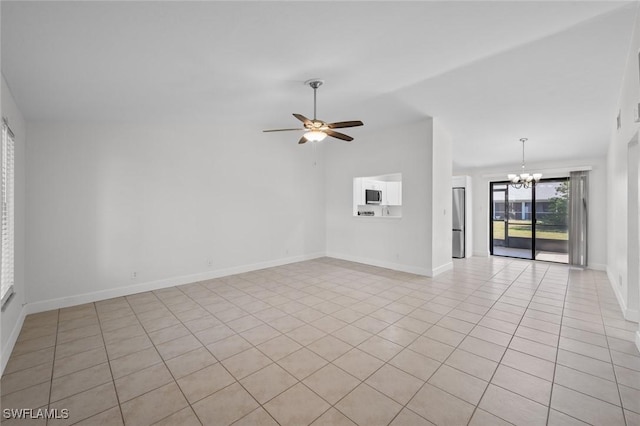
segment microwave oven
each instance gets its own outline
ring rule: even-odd
[[[382,191],[378,190],[365,189],[365,196],[366,204],[380,204],[382,200]]]

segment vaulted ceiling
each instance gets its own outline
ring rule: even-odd
[[[318,94],[318,116],[328,121],[360,119],[372,127],[409,122],[428,115],[440,118],[453,137],[456,168],[516,163],[520,154],[519,137],[528,137],[527,161],[604,156],[616,112],[616,106],[639,2],[518,1],[422,2],[240,2],[161,2],[110,1],[96,2],[2,2],[2,72],[28,121],[85,122],[205,122],[255,127],[257,138],[261,129],[296,125],[292,112],[312,114],[312,91],[301,83],[316,76],[327,81]]]

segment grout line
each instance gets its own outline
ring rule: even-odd
[[[161,355],[160,356],[163,361],[164,362],[165,362],[165,368],[166,367],[177,386],[180,391],[191,409],[198,420],[201,424],[204,424],[193,407],[193,405],[194,404],[200,401],[209,397],[214,394],[219,392],[237,383],[237,384],[243,388],[243,389],[259,406],[261,408],[272,418],[273,418],[271,415],[263,406],[245,387],[240,381],[240,380],[233,375],[222,362],[222,361],[218,359],[215,355],[211,354],[214,359],[216,359],[217,363],[234,379],[234,382],[208,395],[207,395],[192,404],[186,396],[179,385],[176,378],[168,367]],[[202,343],[202,347],[210,353],[210,352],[204,344],[187,328],[188,330],[194,338],[196,338],[201,345]],[[234,421],[235,422],[246,416],[250,414],[256,410],[252,410],[244,416],[241,417],[241,418]],[[187,297],[195,302],[199,305],[196,301],[191,298],[191,296],[183,292],[183,293]],[[222,322],[226,326],[226,322],[216,317],[214,316],[216,315],[210,314],[213,316],[218,320]],[[247,377],[267,367],[267,366],[264,367],[246,376]],[[252,347],[259,351],[255,345],[254,346],[251,342],[247,342],[252,345]],[[183,322],[178,318],[178,319],[184,327],[184,322]],[[243,337],[238,334],[237,332],[236,335],[241,336],[239,337]],[[273,420],[277,423],[277,422],[274,418]],[[178,290],[182,291],[182,290],[178,288]],[[178,356],[185,355],[183,354],[182,354]],[[235,334],[235,330],[231,329],[233,330]],[[197,349],[193,349],[195,350],[199,349],[198,347]],[[169,310],[171,309],[167,307]],[[230,358],[229,356],[227,359]],[[173,415],[174,413],[170,414]],[[234,356],[236,355],[231,355]],[[270,358],[269,359],[272,361]]]
[[[377,302],[373,304],[376,309],[363,315],[361,311],[357,313],[362,316],[354,321],[349,322],[344,326],[350,325],[362,318],[367,317],[376,318],[371,315],[379,311],[394,303],[405,303],[400,300],[410,296],[421,289],[421,285],[414,281],[397,278],[394,274],[383,275],[379,272],[379,268],[375,268],[365,267],[361,268],[355,267],[349,268],[343,267],[343,263],[339,262],[331,262],[321,261],[315,262],[311,261],[306,265],[318,265],[311,270],[302,271],[297,268],[290,268],[284,269],[289,272],[286,274],[279,273],[277,277],[265,278],[254,273],[238,274],[236,279],[223,281],[224,291],[219,294],[204,284],[200,283],[195,283],[184,286],[174,287],[190,300],[193,301],[205,310],[207,314],[219,320],[225,327],[228,321],[222,321],[213,313],[207,310],[204,305],[200,305],[196,299],[201,292],[197,291],[198,287],[205,290],[213,296],[219,297],[229,304],[228,309],[233,309],[234,307],[259,320],[264,324],[270,325],[268,321],[264,321],[254,315],[262,310],[251,312],[246,311],[240,306],[236,305],[233,301],[246,296],[250,296],[249,292],[256,291],[267,291],[273,294],[268,297],[279,297],[289,299],[289,302],[280,303],[276,305],[272,305],[266,309],[277,309],[283,312],[280,306],[306,297],[313,296],[326,292],[332,292],[338,294],[334,297],[327,297],[329,298],[320,297],[321,301],[312,306],[304,305],[303,310],[314,310],[322,313],[322,316],[313,320],[301,320],[293,315],[293,317],[301,321],[303,325],[308,325],[318,320],[325,318],[337,318],[333,316],[334,312],[328,314],[315,308],[320,304],[325,303],[339,298],[350,297],[362,298],[356,303],[367,303],[367,301],[372,301],[377,297],[381,297],[390,302],[380,306]],[[426,281],[430,287],[430,292],[424,292],[420,291],[421,295],[421,304],[417,306],[410,304],[412,309],[405,314],[393,311],[403,316],[398,321],[407,317],[418,309],[426,309],[422,306],[429,304],[434,304],[433,308],[440,306],[444,309],[446,308],[447,312],[443,314],[437,312],[429,311],[441,316],[435,323],[425,323],[430,325],[423,333],[417,333],[416,339],[422,336],[436,325],[447,329],[448,331],[460,333],[459,331],[450,329],[439,324],[442,319],[447,317],[455,310],[460,310],[467,313],[479,316],[481,318],[475,323],[468,323],[473,326],[468,333],[461,333],[465,335],[464,339],[476,328],[481,325],[479,323],[486,317],[493,318],[487,315],[494,309],[504,311],[496,306],[498,303],[511,304],[509,301],[501,301],[502,297],[506,295],[510,298],[523,301],[528,299],[520,299],[519,296],[523,293],[531,291],[530,287],[524,283],[525,285],[519,286],[516,282],[518,278],[530,268],[530,264],[526,264],[525,268],[516,275],[515,278],[511,278],[510,284],[507,285],[496,281],[491,281],[503,272],[507,272],[503,275],[510,276],[514,273],[509,269],[515,266],[519,267],[523,265],[523,262],[514,261],[510,261],[506,263],[501,263],[501,269],[492,275],[485,274],[492,268],[463,268],[461,272],[465,273],[467,278],[461,283],[457,283],[455,277],[448,276],[437,279],[430,279]],[[534,301],[536,295],[544,283],[544,281],[551,268],[547,267],[542,277],[528,300],[527,306],[520,317],[520,321],[511,335],[510,342],[515,336],[517,330],[529,309],[537,311],[539,310],[530,306],[533,303],[541,303]],[[182,326],[187,322],[201,319],[199,318],[191,319],[188,321],[182,321],[165,302],[165,299],[158,297],[157,293],[152,291],[147,293],[151,295],[168,310],[169,313],[177,319]],[[468,311],[463,308],[458,308],[459,305],[464,303],[486,309],[483,315]],[[482,297],[479,293],[493,294],[486,289],[501,290],[500,296],[494,299]],[[154,309],[150,309],[143,312],[138,313],[134,311],[132,312],[148,339],[149,334],[140,321],[138,314],[142,315],[146,312],[150,312]],[[383,330],[377,333],[373,333],[372,336],[377,336],[393,343],[398,344],[378,335],[379,333],[397,323],[397,321],[390,324],[386,321],[378,320],[385,323]],[[277,281],[278,279],[282,281],[277,283],[277,288],[281,291],[274,291],[268,286],[274,284],[271,280]],[[477,281],[479,276],[484,280],[480,286],[470,284],[468,281]],[[106,351],[106,342],[104,339],[104,333],[102,329],[102,324],[98,319],[98,324],[101,330],[103,343]],[[361,380],[359,385],[346,395],[348,395],[379,370],[379,368],[362,381]],[[299,283],[294,282],[294,277],[299,277],[304,276],[308,277],[308,282],[300,279]],[[477,298],[492,302],[490,306],[478,303]],[[438,302],[448,302],[449,300],[457,302],[455,306],[443,305]],[[187,328],[188,332],[197,339],[207,351],[208,348],[196,337],[194,332]],[[400,353],[409,347],[415,340],[415,339],[405,345],[398,345],[402,347]],[[445,364],[450,355],[459,347],[460,342],[446,359],[442,362],[435,360],[440,363],[440,367]],[[387,361],[383,360],[380,369],[389,363],[393,359],[397,356],[397,354]],[[366,276],[373,273],[378,275],[371,283],[366,282],[373,277]],[[341,282],[331,282],[331,278],[341,277]],[[350,308],[339,303],[340,309],[336,312]],[[269,339],[267,341],[273,340],[279,336],[286,335],[278,330],[280,334]],[[56,334],[56,343],[54,346],[54,363],[55,361],[55,351],[57,347],[57,332]],[[235,376],[231,375],[238,384],[246,390]],[[250,342],[251,347],[261,352],[257,346]],[[516,296],[507,293],[512,290],[516,290]],[[131,308],[132,306],[128,298],[123,298]],[[335,270],[336,268],[345,269],[347,273]],[[247,278],[255,276],[259,278],[254,281]],[[153,304],[155,301],[145,303],[140,303],[139,305]],[[155,343],[151,340],[152,347],[157,351]],[[270,359],[270,366],[274,362],[278,366],[277,361]],[[503,320],[495,318],[496,321],[502,321],[514,324],[509,321]],[[296,294],[294,300],[289,297],[292,293]],[[177,381],[169,369],[169,371],[175,383]],[[566,301],[568,285],[565,289],[565,299]],[[214,359],[224,367],[220,361],[213,355]],[[164,358],[160,357],[166,368],[166,362]],[[159,331],[171,327],[169,326],[154,331]],[[558,352],[559,348],[556,346],[556,361]],[[331,272],[326,271],[327,267],[332,268]],[[233,330],[235,335],[242,337],[241,335]],[[560,328],[559,338],[561,334],[562,325],[561,323]],[[359,343],[361,344],[354,346],[361,350],[359,347],[363,342]],[[596,285],[596,297],[599,289]],[[191,405],[185,396],[185,399],[192,409]],[[403,408],[410,402],[412,398],[410,398]],[[555,306],[542,303],[540,304],[547,306]],[[503,332],[489,327],[488,328],[499,332]],[[125,326],[112,331],[121,329],[130,326]],[[250,374],[253,374],[267,367],[267,366],[259,370]],[[296,378],[298,384],[303,382]],[[461,296],[464,296],[464,299],[456,299]],[[302,347],[310,350],[307,345]],[[332,360],[327,363],[334,365]],[[369,291],[363,291],[364,288],[368,288]],[[334,332],[326,334],[332,336]],[[390,284],[396,287],[389,288]],[[541,321],[546,321],[536,318],[532,318]],[[248,331],[256,327],[251,328],[242,332]],[[343,292],[336,291],[341,288]],[[602,305],[600,308],[602,318]],[[107,358],[109,363],[113,360]],[[540,312],[549,313],[547,311],[538,311]],[[531,341],[536,343],[545,344],[535,341]],[[344,265],[352,265],[345,262]],[[189,291],[192,287],[195,291]],[[428,297],[428,299],[422,299],[422,297]],[[217,312],[221,312],[227,309],[223,309]],[[58,317],[61,315],[58,309]],[[512,313],[509,310],[503,312]],[[505,353],[508,348],[508,344],[505,349]],[[409,373],[402,371],[405,373],[415,377]],[[460,321],[465,321],[458,318],[456,319]],[[264,408],[263,404],[257,403]],[[248,302],[242,306],[252,303]],[[368,337],[365,341],[370,339],[372,337]],[[588,341],[582,343],[590,344]],[[111,372],[114,383],[113,372]],[[328,404],[331,406],[335,406],[335,404]],[[478,408],[476,404],[474,411]],[[434,370],[435,375],[438,369]],[[190,351],[189,352],[197,350],[197,348]],[[418,393],[422,386],[414,395]],[[49,398],[51,398],[51,388]],[[248,415],[256,410],[252,410]],[[452,289],[453,285],[457,288]],[[206,398],[213,394],[203,397]],[[550,292],[545,290],[546,294]],[[226,297],[221,295],[225,293]],[[471,298],[475,298],[472,300],[467,300]],[[457,318],[452,315],[451,318]],[[361,327],[353,326],[359,329]],[[58,330],[57,324],[55,329]],[[407,278],[411,277],[407,274]],[[518,305],[512,305],[515,306],[522,307]],[[315,290],[311,291],[312,287]],[[361,329],[367,332],[368,330]],[[260,341],[260,344],[265,343]],[[372,355],[376,358],[378,356]],[[68,321],[77,320],[73,319]],[[398,414],[403,410],[401,409]],[[185,289],[180,287],[186,287]],[[350,350],[353,350],[353,346]],[[365,351],[369,356],[369,353]],[[583,356],[587,355],[579,354]],[[151,392],[151,390],[145,393]],[[251,393],[247,392],[252,396]],[[533,329],[539,331],[541,330]],[[411,330],[406,331],[411,332]],[[581,330],[586,332],[586,330]],[[92,348],[92,350],[97,348]],[[492,359],[491,361],[495,363]],[[504,355],[504,352],[501,359]],[[564,311],[564,303],[563,308]]]
[[[129,299],[125,297],[126,302],[128,303],[140,325],[143,329],[147,338],[151,342],[152,346],[156,351],[161,360],[161,361],[165,368],[169,373],[173,381],[173,382],[181,393],[189,408],[191,408],[194,414],[200,423],[203,424],[201,420],[200,420],[188,399],[178,384],[176,379],[171,371],[168,367],[165,360],[160,353],[157,348],[156,344],[151,339],[139,318],[138,313],[134,309]],[[171,384],[167,383],[147,391],[128,400],[131,401],[145,394],[149,393],[169,384]],[[168,309],[162,300],[152,291],[148,293],[152,294],[164,307]],[[168,417],[187,407],[183,407],[183,408],[164,417],[163,419]],[[126,423],[123,417],[123,423],[126,424]],[[121,404],[119,404],[121,409],[122,412]],[[115,386],[115,379],[114,381],[114,388]],[[158,421],[163,420],[159,419]]]
[[[49,410],[51,407],[51,399],[53,384],[53,374],[55,367],[55,365],[56,357],[55,357],[57,349],[57,340],[58,336],[57,332],[59,323],[60,312],[59,308],[57,311],[56,322],[56,329],[54,345],[54,351],[53,362],[51,368],[51,375],[48,400],[47,407]],[[47,425],[49,421],[47,418]]]
[[[500,366],[505,355],[509,349],[509,347],[517,329],[520,325],[535,294],[544,280],[545,277],[549,270],[550,266],[547,267],[536,287],[532,294],[528,304],[524,311],[518,324],[517,323],[516,331],[512,334],[508,344],[506,345],[505,350],[499,360],[496,368],[487,383],[488,383],[483,392],[478,402],[475,406],[472,415],[467,423],[468,425],[478,409],[481,402],[488,388],[491,384],[496,372]],[[529,268],[535,264],[530,263],[513,281],[512,285],[508,286],[510,287],[504,291],[503,294],[510,290],[520,276]],[[499,418],[501,418],[493,413],[489,413]],[[509,392],[515,392],[509,390]],[[532,401],[531,399],[527,398],[527,399]],[[548,420],[548,414],[547,416],[547,422]]]
[[[557,340],[556,353],[554,362],[552,379],[550,392],[549,397],[549,401],[547,411],[547,425],[548,425],[550,417],[552,400],[553,396],[553,392],[555,387],[555,377],[558,363],[558,359],[560,348],[560,340],[562,337],[562,329],[564,318],[564,312],[567,299],[567,295],[569,292],[569,288],[571,284],[571,270],[569,270],[567,277],[567,283],[566,283],[562,309],[562,313],[560,317],[559,331]]]
[[[97,319],[100,331],[100,335],[102,338],[103,346],[107,360],[106,362],[108,366],[111,377],[112,382],[113,390],[116,396],[116,400],[118,404],[118,408],[123,424],[125,424],[124,416],[123,415],[120,401],[120,397],[118,394],[117,389],[115,385],[115,381],[108,352],[103,330],[102,329],[102,325],[99,319],[97,309],[94,302],[93,304]],[[96,414],[92,414],[91,418],[93,416]]]
[[[420,392],[437,371],[444,365],[446,361],[453,352],[457,349],[464,339],[464,337],[461,341],[455,348],[451,353],[445,360],[441,362],[437,360],[433,360],[436,362],[439,362],[440,364],[424,382],[424,383],[414,394],[403,406],[403,407],[396,415],[392,421],[405,409],[409,410],[418,416],[422,418],[424,418],[419,414],[414,412],[414,411],[407,407],[408,405],[415,396],[416,395]],[[496,275],[495,273],[494,275],[489,277],[490,278],[484,281],[483,281],[481,285],[477,287],[471,292],[462,300],[455,306],[446,314],[445,314],[434,324],[422,333],[418,335],[420,336],[414,340],[414,342],[420,337],[424,336],[424,333],[428,332],[433,326],[434,325],[438,324],[442,319],[446,317],[452,312],[459,308],[457,308],[461,303],[465,303],[466,299],[472,295],[481,288],[488,282],[489,282],[492,277]],[[473,326],[469,331],[468,333],[462,333],[460,334],[465,334],[465,339],[469,334],[473,329],[474,329],[478,322],[480,322],[484,316],[482,316]],[[406,349],[414,352],[416,352],[411,349],[407,345]],[[412,374],[406,372],[406,371],[400,369],[400,370],[405,372],[406,373],[411,375]],[[443,292],[449,291],[449,289],[445,289],[447,290],[443,290]],[[416,353],[420,355],[424,356],[426,355],[419,354],[417,351]],[[504,292],[508,287],[507,287],[502,291]],[[469,311],[462,310],[462,311],[467,312]],[[480,315],[475,313],[474,313],[474,315]],[[427,358],[434,359],[432,358],[431,358],[427,356]],[[503,268],[499,271],[501,271],[505,268]],[[394,358],[396,357],[394,356],[390,361]],[[463,321],[465,320],[462,320],[458,319],[458,320]],[[442,390],[445,392],[447,391]],[[454,318],[456,317],[451,317]],[[471,324],[473,323],[468,323]]]
[[[602,314],[602,308],[600,305],[600,293],[599,289],[598,284],[595,280],[595,276],[593,279],[596,291],[596,295],[598,302],[600,315],[603,322],[603,326],[605,333],[605,339],[607,342],[607,349],[609,354],[610,360],[610,364],[613,371],[613,375],[617,390],[620,403],[620,408],[625,425],[627,425],[627,418],[620,390],[620,385],[618,384],[617,373],[615,369],[615,365],[608,339],[608,335],[607,330],[605,325],[604,327],[604,322]]]
[[[362,380],[361,380],[359,385],[357,386],[345,395],[339,400],[334,404],[332,404],[325,400],[328,404],[329,403],[330,408],[318,416],[319,417],[321,416],[332,407],[335,408],[335,405],[340,402],[339,401],[343,399],[366,381],[368,379]],[[340,369],[346,373],[350,375],[352,375],[344,370],[343,370],[339,367],[337,365],[333,364],[333,361],[330,361],[324,366],[320,368],[323,368],[330,364],[335,366],[335,367]],[[377,310],[370,312],[372,313],[384,308],[384,306],[388,306],[391,303],[394,303],[392,302],[390,302],[390,303],[383,306],[378,308]],[[300,380],[299,379],[298,383],[302,383],[308,389],[315,394],[315,392],[307,386]],[[311,350],[309,349],[307,344],[306,346],[304,346],[297,351],[299,351],[303,349]],[[354,348],[349,342],[348,344],[352,347],[348,352],[354,349],[355,347]],[[381,367],[379,368],[381,368],[388,363],[384,361]],[[376,373],[375,372],[375,371],[371,373],[367,378]],[[375,296],[371,296],[364,300],[367,300]],[[331,315],[329,313],[322,318],[329,316]],[[405,296],[399,296],[397,300]],[[360,318],[363,318],[364,316],[368,316],[370,314],[367,314]],[[309,323],[303,320],[306,324],[310,324]],[[320,395],[317,396],[324,400]],[[388,328],[389,325],[386,326],[385,329]],[[383,291],[376,293],[378,294],[382,292],[384,292]],[[315,373],[311,373],[309,376],[314,374]],[[311,344],[315,342],[316,341],[309,343]],[[327,334],[330,335],[332,335],[332,333]],[[372,336],[378,334],[372,334]],[[347,325],[350,325],[354,322],[351,323]],[[415,309],[411,311],[412,313]],[[368,337],[365,341],[369,339]],[[277,396],[273,397],[276,398],[277,398]],[[378,371],[379,369],[375,370]],[[359,378],[356,379],[360,380]],[[286,389],[288,390],[289,389],[291,388]],[[345,414],[343,413],[342,413],[343,415]],[[311,308],[313,309],[312,306]],[[366,331],[365,329],[364,331]],[[319,340],[318,338],[317,340]],[[311,352],[313,352],[312,350]],[[339,356],[338,358],[340,358]],[[253,372],[252,374],[254,374]],[[282,392],[285,392],[286,390],[285,391]]]
[[[483,314],[478,321],[474,326],[465,336],[454,348],[451,352],[443,361],[435,360],[433,361],[439,362],[440,366],[436,369],[433,372],[421,387],[414,394],[411,399],[408,400],[406,404],[404,404],[402,409],[398,412],[394,418],[405,408],[411,411],[420,417],[424,418],[424,417],[407,407],[408,405],[418,392],[419,393],[423,389],[426,384],[433,386],[442,391],[462,401],[471,405],[474,405],[474,409],[469,419],[469,423],[470,422],[475,412],[480,401],[479,399],[477,404],[471,404],[464,400],[435,385],[429,383],[429,381],[437,372],[443,365],[446,365],[446,362],[449,358],[457,349],[464,350],[464,349],[459,348],[460,345],[478,325],[480,321],[485,318],[488,313],[491,309],[508,289],[511,288],[511,284],[503,289],[498,298],[492,303],[491,307],[486,307],[488,308],[484,315]],[[494,277],[508,267],[512,263],[507,263],[506,265],[493,275],[475,290],[471,293],[469,297],[478,290],[477,289],[482,287]],[[433,325],[420,335],[422,336],[431,329]],[[516,280],[521,274],[528,268],[526,268],[515,277]],[[439,321],[448,315],[447,313],[441,317]],[[458,308],[454,307],[449,312],[449,313]],[[473,377],[476,377],[468,373],[464,372],[462,373],[468,374]],[[465,303],[466,299],[458,304]],[[491,381],[487,381],[487,387],[490,382]],[[455,368],[453,367],[447,365],[449,368]],[[408,346],[407,349],[412,350]],[[423,355],[431,359],[433,358]],[[490,360],[494,363],[496,361]],[[479,379],[484,381],[483,379],[477,378]],[[440,343],[444,343],[439,341],[438,341]],[[455,370],[462,371],[457,369]],[[505,350],[506,353],[506,347]],[[431,339],[434,340],[436,339]],[[493,342],[488,342],[491,343]],[[448,345],[451,346],[453,345]]]

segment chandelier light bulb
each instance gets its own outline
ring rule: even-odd
[[[528,139],[526,138],[521,138],[520,140],[522,143],[522,156],[521,173],[517,174],[508,174],[508,179],[511,183],[511,186],[516,189],[525,188],[529,188],[537,183],[541,179],[542,175],[541,173],[536,173],[532,174],[525,172],[524,144]]]

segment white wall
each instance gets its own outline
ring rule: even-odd
[[[430,181],[432,188],[432,218],[431,222],[432,232],[432,270],[434,275],[452,268],[452,192],[451,188],[452,170],[452,141],[450,136],[439,120],[433,119],[433,149],[432,170]]]
[[[431,172],[429,167],[431,156],[432,134],[432,120],[426,118],[418,123],[377,129],[363,127],[355,141],[351,143],[329,141],[326,146],[326,215],[327,255],[334,257],[424,274],[431,270],[430,257],[430,231],[427,226],[429,220],[431,205],[429,189],[427,183]],[[403,179],[402,196],[403,205],[402,218],[392,218],[352,216],[353,184],[353,177],[382,175],[400,172]]]
[[[9,125],[15,136],[15,261],[15,273],[14,296],[7,304],[4,311],[0,315],[0,357],[0,371],[3,371],[24,320],[24,314],[23,305],[25,301],[25,213],[26,209],[25,200],[25,155],[26,131],[24,118],[19,110],[3,76],[0,89],[1,105],[0,110],[1,116],[8,119]]]
[[[359,134],[356,142],[349,144],[333,142],[327,144],[326,171],[326,203],[327,255],[334,257],[431,276],[436,268],[442,266],[443,260],[438,257],[434,259],[433,246],[438,245],[449,251],[447,262],[451,262],[451,188],[450,141],[441,130],[434,144],[434,121],[426,116],[421,122],[386,127],[381,129],[363,127]],[[353,177],[379,175],[402,172],[402,218],[354,217],[352,213]],[[434,231],[434,223],[439,225],[447,223],[445,228]],[[434,155],[442,165],[437,168],[433,167]],[[439,212],[438,218],[434,219],[433,212]],[[448,217],[442,214],[446,208]],[[440,233],[446,233],[447,237],[443,238]]]
[[[607,185],[606,180],[606,163],[604,159],[577,159],[572,161],[558,162],[547,162],[543,164],[527,163],[527,170],[543,173],[543,178],[549,178],[561,176],[568,176],[568,171],[583,166],[591,166],[589,181],[588,253],[589,268],[605,270],[607,255],[606,256],[607,232],[605,227],[606,215]],[[519,167],[516,163],[511,169],[505,167],[481,169],[455,170],[455,174],[466,174],[472,176],[473,190],[472,214],[473,218],[473,256],[489,256],[489,182],[506,180],[506,175]]]
[[[231,273],[319,256],[324,253],[324,154],[322,148],[314,150],[310,143],[300,147],[290,135],[264,134],[258,129],[193,123],[113,124],[36,124],[29,124],[28,169],[29,184],[27,221],[28,225],[27,300],[33,310],[40,310]]]
[[[630,239],[639,237],[629,235],[629,221],[638,221],[638,208],[628,201],[635,198],[628,192],[638,189],[637,181],[630,184],[629,177],[638,176],[637,170],[629,171],[628,156],[634,152],[630,146],[637,141],[640,124],[635,123],[636,111],[640,102],[640,66],[638,62],[638,56],[640,49],[640,16],[637,17],[624,77],[620,91],[618,106],[621,117],[621,129],[615,127],[615,117],[612,117],[612,130],[607,157],[608,175],[607,219],[606,224],[608,250],[607,261],[607,271],[613,288],[627,319],[638,321],[640,314],[637,308],[640,304],[637,280],[629,280],[628,264],[630,260],[636,265],[640,263],[640,259],[629,259]],[[637,333],[636,343],[640,349],[640,332]],[[637,164],[630,166],[637,168]]]

